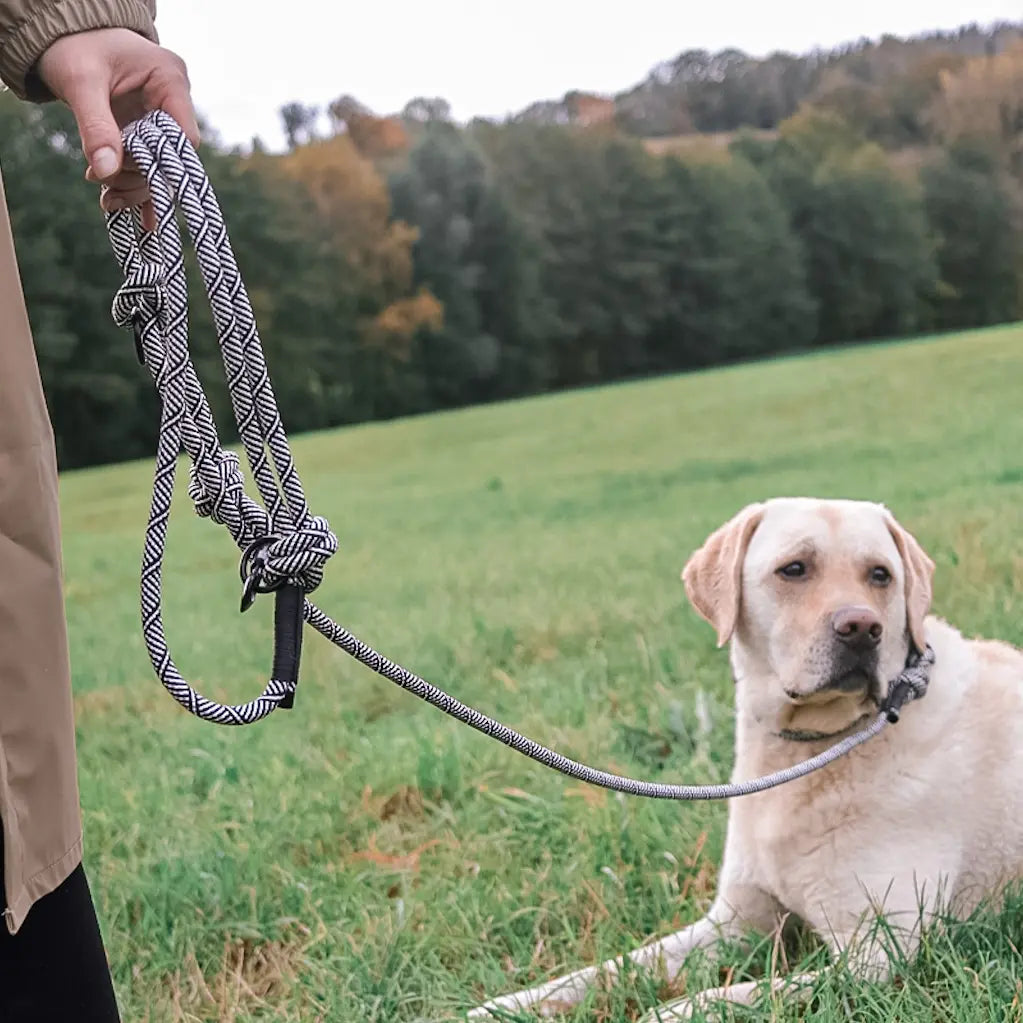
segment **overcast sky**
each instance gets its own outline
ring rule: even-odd
[[[864,0],[834,5],[806,0],[738,0],[604,0],[603,14],[600,0],[517,0],[513,3],[478,0],[367,0],[351,3],[310,0],[158,0],[158,28],[163,42],[188,62],[196,104],[227,144],[247,144],[255,134],[274,149],[282,144],[277,110],[290,99],[321,106],[340,94],[352,94],[378,113],[398,112],[415,95],[442,96],[450,102],[456,118],[506,115],[540,99],[555,99],[574,88],[610,94],[639,82],[656,63],[689,48],[718,49],[733,46],[758,56],[780,48],[798,52],[889,32],[903,36],[925,30],[1021,18],[1020,3],[1006,0]]]

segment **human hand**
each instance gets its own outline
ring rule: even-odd
[[[88,165],[86,179],[101,184],[101,205],[107,212],[139,205],[147,229],[155,228],[155,218],[145,178],[123,151],[121,127],[159,107],[176,120],[193,145],[199,145],[199,131],[185,63],[175,54],[126,28],[95,29],[62,37],[45,50],[38,63],[39,76],[55,96],[65,102],[74,114]]]

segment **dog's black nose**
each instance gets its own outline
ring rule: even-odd
[[[862,606],[849,606],[838,609],[832,616],[832,626],[837,638],[848,647],[860,650],[872,649],[879,644],[883,633],[883,626],[877,614],[869,608]]]

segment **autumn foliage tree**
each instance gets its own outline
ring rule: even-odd
[[[1000,158],[1006,167],[1019,181],[1023,182],[1023,39],[1001,54],[974,58],[957,71],[947,71],[942,74],[940,92],[933,102],[930,112],[938,137],[947,144],[965,142],[975,147],[984,145]]]
[[[333,135],[346,135],[360,154],[373,162],[403,153],[409,148],[409,139],[402,118],[397,116],[378,116],[353,97],[347,95],[338,98],[327,107]]]
[[[412,248],[418,231],[404,222],[391,219],[389,194],[385,183],[349,137],[342,135],[301,146],[279,159],[280,171],[300,183],[314,210],[321,230],[343,254],[347,279],[337,285],[356,296],[359,333],[363,343],[393,359],[407,361],[416,331],[423,326],[437,327],[441,323],[442,309],[426,288],[413,288]]]

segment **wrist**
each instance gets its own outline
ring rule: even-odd
[[[153,15],[155,6],[151,0],[62,0],[58,3],[28,4],[29,16],[12,26],[5,25],[0,44],[0,78],[18,98],[34,102],[49,102],[56,98],[39,73],[39,63],[44,52],[63,38],[85,32],[116,28],[127,30],[152,42],[158,42]]]
[[[137,39],[138,35],[129,29],[115,27],[109,28],[89,29],[67,34],[53,41],[40,56],[30,73],[34,73],[43,87],[56,97],[64,99],[64,83],[70,77],[82,74],[85,69],[108,63],[111,55],[130,41]]]

